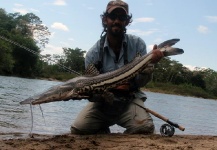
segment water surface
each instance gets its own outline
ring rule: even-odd
[[[217,113],[217,102],[213,100],[180,96],[174,95],[146,92],[148,98],[145,103],[146,107],[155,111],[174,122],[176,122],[187,129],[183,132],[176,128],[175,134],[207,135],[217,135],[217,121],[216,117]],[[42,80],[18,78],[16,77],[10,77],[0,76],[0,133],[30,133],[31,127],[31,114],[29,105],[20,105],[19,102],[27,98],[43,91],[54,85],[60,84],[60,82]],[[79,112],[88,102],[87,100],[75,101],[70,100],[66,102],[56,102],[44,104],[41,105],[42,111],[38,105],[33,106],[33,133],[46,134],[61,134],[70,132],[70,126]],[[156,128],[156,133],[159,133],[160,126],[165,123],[165,122],[154,116],[153,117]],[[125,129],[115,125],[111,127],[111,132],[123,132]]]

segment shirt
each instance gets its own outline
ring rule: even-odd
[[[125,42],[127,45],[127,58],[128,62],[131,62],[139,53],[139,55],[143,55],[147,54],[146,45],[144,41],[140,37],[133,35],[129,34],[125,34],[124,37],[124,39],[122,43],[122,47],[120,53],[119,58],[117,59],[113,51],[109,46],[107,39],[107,36],[105,39],[103,55],[102,68],[102,73],[113,71],[123,66],[124,64],[124,52],[123,43]],[[100,52],[100,41],[99,39],[87,53],[85,57],[85,67],[86,67],[90,64],[95,64],[100,60],[99,56]],[[134,94],[136,98],[142,98],[146,97],[145,93],[142,92],[142,91],[138,91]]]

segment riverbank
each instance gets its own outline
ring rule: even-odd
[[[34,135],[34,138],[17,138],[0,140],[0,150],[13,149],[38,150],[51,149],[53,150],[58,149],[74,149],[91,150],[95,150],[97,149],[102,150],[106,149],[119,150],[132,150],[130,149],[139,150],[143,149],[152,150],[170,150],[174,149],[187,150],[207,150],[207,149],[211,150],[215,150],[217,147],[217,136],[211,136],[189,135],[175,135],[172,137],[163,137],[160,135],[140,135],[142,134],[130,135],[115,133],[117,134],[97,135],[73,135],[69,134],[52,136],[50,135]]]
[[[199,87],[194,86],[187,84],[183,84],[177,85],[170,83],[151,82],[150,82],[143,88],[141,88],[145,91],[148,91],[158,93],[170,94],[177,95],[187,96],[201,98],[206,99],[210,99],[217,100],[217,97],[214,95],[210,93],[209,93],[203,89]]]

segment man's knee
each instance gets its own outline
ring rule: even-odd
[[[71,129],[71,134],[83,135],[98,134],[107,134],[111,133],[109,127],[102,128],[97,130],[93,130],[89,129],[86,131],[77,129],[76,127],[72,126],[71,125],[70,131]]]
[[[92,132],[84,131],[85,130],[80,130],[73,126],[71,126],[70,131],[71,129],[71,134],[83,135],[87,135],[94,134]]]
[[[150,125],[143,126],[139,128],[137,129],[139,130],[135,130],[135,134],[153,134],[155,129],[155,128],[154,124],[148,124]]]
[[[153,122],[150,122],[150,123],[143,125],[134,127],[130,129],[128,129],[123,133],[132,134],[153,134],[155,130],[155,126],[154,126]]]
[[[71,129],[71,134],[76,134],[80,135],[81,134],[85,134],[83,132],[72,126],[71,125],[70,131]]]

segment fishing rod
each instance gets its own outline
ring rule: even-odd
[[[0,34],[0,39],[1,39],[15,45],[28,51],[42,58],[44,58],[44,55],[41,55],[41,54],[30,49],[20,44],[5,37],[1,35]],[[73,70],[67,67],[60,63],[57,63],[58,66],[62,68],[71,73],[73,73],[79,76],[80,75],[82,75],[80,73]],[[55,63],[57,62],[54,60],[49,59],[49,61],[51,61]]]
[[[170,136],[170,137],[174,135],[175,131],[174,127],[180,129],[178,130],[184,131],[185,129],[185,128],[179,125],[178,124],[171,121],[167,118],[150,109],[146,107],[144,107],[134,102],[133,103],[141,108],[142,108],[156,117],[168,123],[169,124],[163,124],[160,129],[160,132],[162,136]]]

